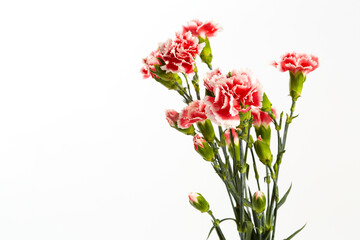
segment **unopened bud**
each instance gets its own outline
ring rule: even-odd
[[[260,213],[264,211],[266,207],[266,198],[264,193],[260,191],[258,191],[254,193],[253,198],[252,204],[253,206],[253,210],[258,213]]]
[[[211,144],[215,139],[215,135],[212,123],[211,122],[209,119],[205,119],[207,120],[201,122],[197,122],[197,125],[200,131],[204,137],[206,141],[210,142]]]
[[[269,145],[262,140],[261,136],[259,136],[257,141],[255,141],[254,145],[256,153],[259,158],[260,161],[265,165],[269,167],[271,167],[272,157],[271,151]]]
[[[207,161],[213,161],[214,159],[214,152],[212,148],[206,140],[202,138],[201,137],[199,134],[196,134],[193,139],[195,150]]]
[[[206,212],[208,212],[210,208],[209,205],[209,204],[206,200],[200,193],[192,192],[188,194],[189,200],[189,201],[192,206],[198,210],[203,213]]]

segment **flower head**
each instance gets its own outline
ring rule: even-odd
[[[179,116],[178,124],[179,128],[188,128],[193,124],[197,122],[203,121],[207,119],[207,117],[205,113],[205,109],[206,105],[203,101],[199,100],[198,100],[191,102],[188,106],[183,109]]]
[[[179,118],[179,113],[176,111],[172,109],[170,110],[166,110],[165,113],[166,115],[166,119],[170,125],[170,126],[175,127],[177,122]]]
[[[175,41],[170,39],[164,43],[160,44],[160,53],[162,54],[165,65],[161,66],[161,69],[167,72],[171,72],[176,73],[181,72],[187,74],[192,74],[194,71],[195,60],[194,59],[196,55],[200,54],[203,47],[204,47],[205,43],[199,44],[199,40],[191,34],[191,31],[186,33],[177,33]]]
[[[225,77],[221,72],[218,68],[206,73],[204,79],[203,77],[204,85],[206,88],[208,90],[212,92],[214,91],[215,83],[220,80],[222,79],[226,79],[226,75]]]
[[[301,72],[305,75],[315,70],[319,65],[318,57],[311,55],[300,53],[293,52],[291,53],[287,53],[282,56],[280,61],[278,62],[273,61],[272,65],[279,69],[282,72],[289,71],[295,74],[299,72]]]
[[[161,54],[160,54],[159,50],[157,50],[152,52],[147,57],[143,59],[144,66],[141,69],[141,73],[143,74],[143,78],[145,79],[150,77],[151,75],[154,79],[155,78],[157,77],[152,73],[149,70],[156,71],[155,66],[156,65],[161,65],[161,64],[158,58],[162,58]]]
[[[242,70],[236,70],[232,71],[230,76],[222,78],[215,82],[213,89],[214,97],[208,96],[204,98],[206,105],[206,112],[208,117],[217,124],[229,128],[238,126],[240,123],[239,112],[245,113],[251,109],[251,107],[259,107],[262,95],[261,90],[261,85],[250,70],[244,69]]]
[[[183,26],[183,33],[185,33],[189,31],[195,36],[197,37],[199,36],[202,38],[207,38],[215,36],[217,32],[221,30],[221,29],[217,24],[210,21],[204,22],[202,22],[196,19],[195,19],[191,21],[185,26]]]

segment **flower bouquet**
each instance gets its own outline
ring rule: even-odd
[[[208,162],[225,185],[233,212],[233,216],[220,220],[215,217],[206,199],[199,193],[192,192],[188,195],[190,204],[202,213],[209,213],[213,224],[208,236],[215,230],[220,240],[226,239],[221,227],[222,221],[234,221],[240,238],[244,240],[275,240],[277,213],[286,200],[292,186],[281,196],[278,189],[279,173],[285,151],[287,136],[290,125],[295,118],[295,106],[301,94],[307,75],[318,67],[318,58],[312,55],[293,53],[284,54],[279,61],[271,64],[282,72],[289,72],[289,93],[292,102],[290,112],[284,116],[284,112],[278,114],[253,72],[248,69],[238,69],[225,73],[219,69],[212,69],[212,53],[209,40],[221,29],[216,23],[193,20],[183,27],[182,31],[176,33],[174,40],[169,40],[163,43],[144,60],[144,65],[141,71],[145,79],[151,77],[168,89],[176,91],[183,99],[186,105],[181,112],[166,110],[166,118],[170,126],[183,134],[192,136],[195,150],[204,160]],[[210,71],[205,74],[201,84],[196,63],[197,56],[207,65]],[[250,176],[254,176],[255,190],[250,188]],[[265,175],[263,179],[259,175],[258,168],[265,168]],[[306,226],[304,226],[285,239],[291,239]],[[272,153],[270,145],[276,144],[277,153]],[[272,130],[275,131],[276,139],[272,141]],[[200,92],[200,84],[205,86],[204,90]],[[262,184],[260,180],[265,179]]]

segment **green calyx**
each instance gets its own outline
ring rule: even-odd
[[[202,62],[206,63],[210,69],[212,69],[212,65],[211,64],[213,57],[209,41],[207,37],[205,39],[201,37],[198,37],[199,41],[199,44],[204,42],[205,44],[204,49],[203,47],[201,54],[200,52],[200,57],[202,61]]]
[[[268,145],[270,146],[271,136],[271,130],[270,125],[266,126],[265,125],[261,125],[259,126],[254,126],[256,134],[257,137],[261,136],[262,140]]]
[[[205,159],[203,160],[209,161],[213,161],[214,159],[214,152],[212,148],[209,144],[209,143],[205,141],[205,142],[202,143],[203,147],[202,147],[199,145],[198,144],[196,151]]]
[[[160,65],[154,65],[156,70],[156,71],[149,70],[156,76],[154,79],[161,84],[171,90],[172,89],[176,89],[179,87],[177,86],[182,86],[182,81],[178,74],[170,72],[166,73],[166,71],[162,70],[160,67]]]
[[[206,121],[201,122],[197,122],[197,126],[202,134],[205,140],[211,143],[214,142],[215,138],[215,135],[213,126],[210,120],[208,119],[204,120]]]
[[[189,201],[192,206],[198,210],[203,213],[206,212],[208,212],[210,209],[209,203],[206,200],[200,193],[196,193],[198,194],[197,201],[198,202],[194,201],[189,200],[191,201]]]
[[[189,135],[194,136],[195,134],[195,129],[193,125],[192,124],[189,128],[183,129],[178,127],[176,122],[175,125],[176,126],[171,126],[180,132],[186,135]]]
[[[290,73],[290,82],[289,87],[290,95],[295,102],[301,95],[302,89],[303,89],[303,85],[306,79],[306,75],[301,72],[299,72],[295,74],[291,72]]]
[[[271,167],[272,160],[272,156],[270,148],[268,144],[261,140],[256,140],[254,144],[255,151],[257,155],[258,156],[260,161],[265,165],[269,167]]]

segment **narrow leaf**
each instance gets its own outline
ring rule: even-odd
[[[215,227],[213,226],[210,230],[209,235],[208,233],[207,240],[209,238],[211,234]]]
[[[277,209],[279,209],[285,202],[289,194],[292,187],[292,183],[289,188],[285,194],[278,203],[277,205]]]
[[[306,225],[305,223],[305,225],[291,235],[287,238],[283,240],[290,240],[291,239],[302,230],[303,230]]]

